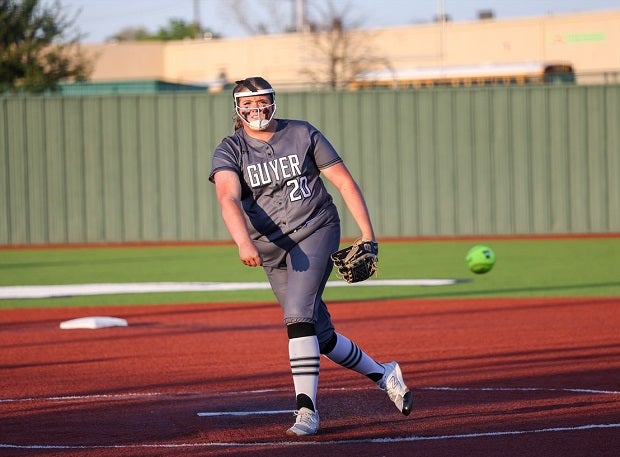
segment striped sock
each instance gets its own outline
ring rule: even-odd
[[[317,337],[315,336],[306,336],[297,338],[289,339],[289,355],[295,390],[297,398],[303,398],[304,395],[310,399],[315,407],[318,384],[320,361],[320,351]]]
[[[330,353],[325,354],[327,358],[340,365],[369,377],[373,374],[383,374],[384,370],[383,366],[369,356],[345,336],[337,333],[337,341],[335,346]]]

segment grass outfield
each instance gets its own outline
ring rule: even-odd
[[[425,287],[417,286],[344,287],[328,288],[324,296],[326,300],[357,300],[405,298],[576,296],[620,296],[620,237],[594,238],[455,240],[400,242],[385,242],[380,244],[380,260],[379,279],[458,279],[463,281],[454,285]],[[262,269],[244,267],[238,260],[236,246],[168,246],[29,249],[0,249],[0,286],[102,283],[165,282],[266,282]],[[270,290],[126,294],[34,299],[0,299],[0,308],[89,306],[112,305],[239,301],[275,301]],[[481,241],[492,248],[497,255],[497,264],[489,274],[475,275],[467,269],[464,259],[467,249]]]

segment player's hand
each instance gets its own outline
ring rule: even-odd
[[[243,264],[252,267],[262,266],[262,259],[258,251],[253,243],[248,243],[239,246],[239,257]]]

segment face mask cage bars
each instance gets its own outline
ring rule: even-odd
[[[276,110],[275,99],[272,104],[263,107],[251,108],[246,108],[238,106],[238,99],[242,97],[270,94],[274,94],[274,90],[271,88],[252,91],[248,91],[238,92],[234,94],[235,104],[235,110],[242,121],[255,130],[262,130],[267,127],[274,115]],[[272,108],[273,106],[273,110],[269,119],[261,119],[252,121],[248,121],[246,117],[252,110],[256,110],[259,113],[266,109]]]

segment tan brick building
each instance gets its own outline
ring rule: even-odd
[[[512,19],[482,19],[474,21],[421,24],[377,29],[368,29],[351,32],[390,68],[397,69],[401,68],[537,61],[569,61],[574,67],[580,83],[620,82],[620,9],[609,11]],[[85,45],[86,50],[97,58],[92,78],[93,82],[147,79],[158,79],[171,82],[194,84],[210,84],[224,74],[229,81],[250,75],[262,75],[276,85],[294,88],[308,81],[302,76],[303,69],[311,65],[319,65],[309,35],[302,32],[282,35],[270,35],[239,38],[166,42],[152,42]]]

